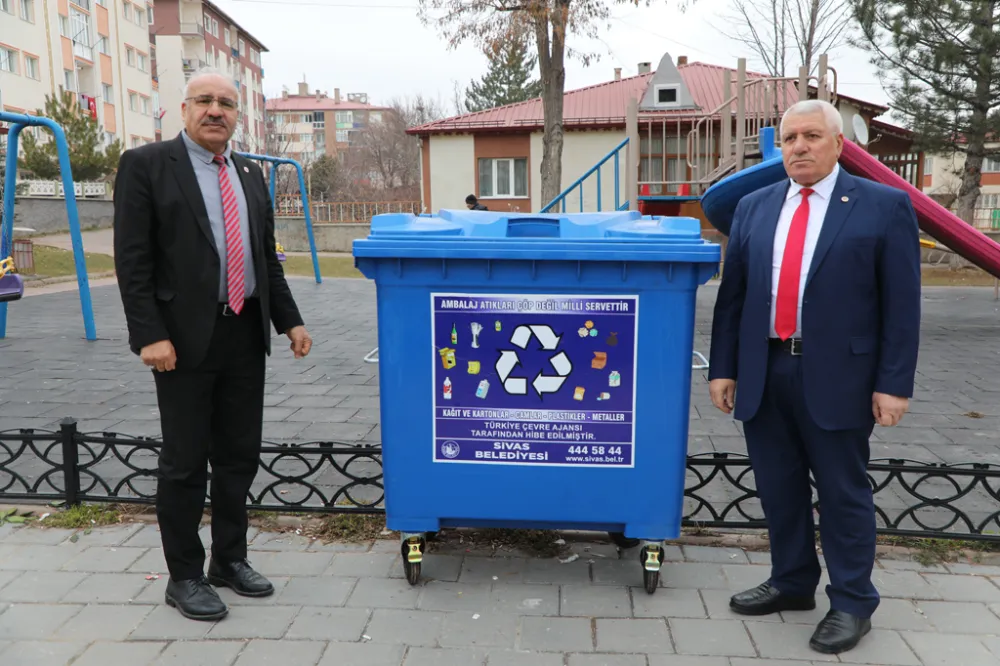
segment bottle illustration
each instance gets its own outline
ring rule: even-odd
[[[446,400],[452,400],[452,384],[450,378],[446,377],[443,384],[443,398]]]
[[[451,344],[456,345],[457,343],[457,329],[454,323],[453,322],[453,327],[451,333]]]

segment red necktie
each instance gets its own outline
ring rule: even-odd
[[[227,256],[227,271],[228,305],[237,315],[241,312],[245,297],[243,245],[240,230],[240,219],[236,196],[230,180],[224,157],[216,154],[213,161],[219,165],[219,182],[223,205]]]
[[[775,331],[781,340],[786,340],[796,331],[800,280],[804,245],[809,215],[808,197],[814,192],[809,187],[801,190],[802,199],[793,216],[787,237],[780,270],[776,304]]]

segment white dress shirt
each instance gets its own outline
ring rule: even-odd
[[[812,259],[840,169],[839,164],[835,164],[833,172],[812,187],[813,193],[808,196],[809,215],[803,250],[796,320],[796,331],[791,337],[801,337],[801,314],[803,295]],[[802,201],[801,191],[803,186],[791,181],[777,224],[773,247],[770,327],[770,336],[776,338],[775,321],[777,298],[781,267],[787,239],[794,213]]]

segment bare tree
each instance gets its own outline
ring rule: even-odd
[[[794,75],[798,66],[805,65],[811,75],[817,66],[819,54],[831,52],[849,42],[851,28],[854,22],[850,0],[732,0],[731,12],[724,18],[728,28],[716,28],[721,34],[746,46],[761,60],[768,74],[777,77]],[[798,62],[788,63],[790,57],[797,58]]]
[[[550,202],[561,192],[563,137],[563,99],[566,77],[565,56],[576,57],[586,65],[598,58],[598,54],[570,47],[566,44],[571,33],[599,40],[603,30],[610,29],[611,7],[615,5],[650,5],[653,0],[419,0],[419,17],[424,24],[438,26],[452,48],[470,40],[481,48],[489,48],[528,34],[537,48],[538,67],[542,84],[543,122],[543,151],[541,165],[541,195],[543,202]],[[677,0],[679,7],[685,7],[689,0]]]
[[[381,198],[408,199],[419,198],[420,168],[419,139],[406,133],[409,128],[444,118],[447,114],[441,101],[419,95],[412,98],[395,99],[390,102],[388,110],[382,113],[381,120],[376,122],[370,121],[359,144],[350,156],[348,167],[356,179],[361,178],[371,183]]]

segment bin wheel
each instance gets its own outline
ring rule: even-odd
[[[643,570],[643,576],[644,586],[647,593],[652,595],[657,590],[659,583],[660,571],[651,571]]]
[[[626,537],[623,532],[609,532],[609,538],[616,546],[623,550],[633,548],[639,545],[640,541],[639,539]]]
[[[401,547],[401,551],[405,576],[410,585],[416,585],[420,579],[422,558],[426,548],[426,539],[422,536],[412,536],[403,540]]]
[[[645,590],[649,594],[653,594],[656,590],[658,586],[663,558],[663,550],[659,544],[647,544],[640,550],[640,561],[643,567],[643,578]]]
[[[405,560],[403,564],[404,568],[404,572],[408,581],[411,586],[417,585],[420,579],[421,567],[421,563],[414,563],[412,564]]]

